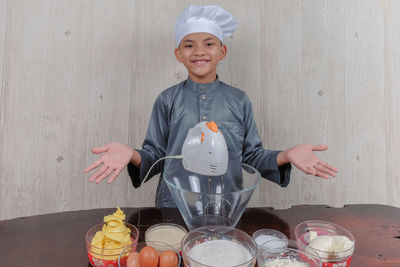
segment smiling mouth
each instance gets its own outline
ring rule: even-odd
[[[193,60],[192,63],[196,65],[200,65],[200,66],[205,64],[209,62],[209,60]]]

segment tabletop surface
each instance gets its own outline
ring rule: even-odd
[[[389,266],[400,267],[400,208],[383,205],[348,205],[342,208],[333,208],[321,205],[304,205],[282,210],[268,208],[247,208],[236,226],[250,235],[257,230],[265,228],[278,230],[294,240],[294,228],[299,223],[308,220],[326,220],[340,225],[348,229],[354,236],[356,244],[351,266],[359,267],[370,266]],[[90,266],[87,257],[85,243],[85,233],[94,225],[102,222],[104,216],[113,213],[116,209],[97,209],[56,213],[18,218],[10,220],[0,221],[0,244],[1,266],[20,266],[41,267],[46,266],[69,267]],[[144,240],[144,232],[152,225],[163,222],[177,223],[186,227],[178,210],[171,208],[121,208],[125,213],[128,222],[136,226],[140,232],[140,241]]]

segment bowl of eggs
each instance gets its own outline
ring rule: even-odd
[[[120,254],[118,260],[118,267],[179,267],[181,263],[181,257],[179,253],[175,248],[170,245],[163,242],[155,241],[147,241],[145,242],[140,242],[133,246],[125,248]]]

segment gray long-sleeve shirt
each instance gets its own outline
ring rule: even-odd
[[[137,150],[141,156],[141,163],[140,168],[135,167],[132,163],[128,164],[128,171],[134,187],[138,187],[153,163],[157,160],[167,155],[180,155],[184,141],[189,130],[199,122],[204,120],[209,121],[215,121],[225,138],[227,145],[230,159],[241,161],[255,168],[260,172],[261,176],[282,186],[287,186],[290,180],[291,165],[287,164],[277,167],[276,158],[280,151],[263,150],[261,139],[257,129],[251,104],[245,92],[221,82],[218,78],[214,82],[206,84],[197,83],[189,79],[165,90],[157,97],[152,112],[146,136],[141,150]],[[175,203],[161,174],[156,194],[156,207],[176,207]],[[164,171],[164,161],[160,161],[152,170],[150,174],[152,176]]]

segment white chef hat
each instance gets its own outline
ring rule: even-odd
[[[222,43],[224,37],[231,37],[237,26],[237,22],[230,13],[225,10],[217,5],[209,5],[207,6],[190,6],[185,9],[177,19],[175,23],[175,34],[177,45],[178,46],[183,38],[187,35],[193,33],[204,32],[212,34],[216,36]]]

